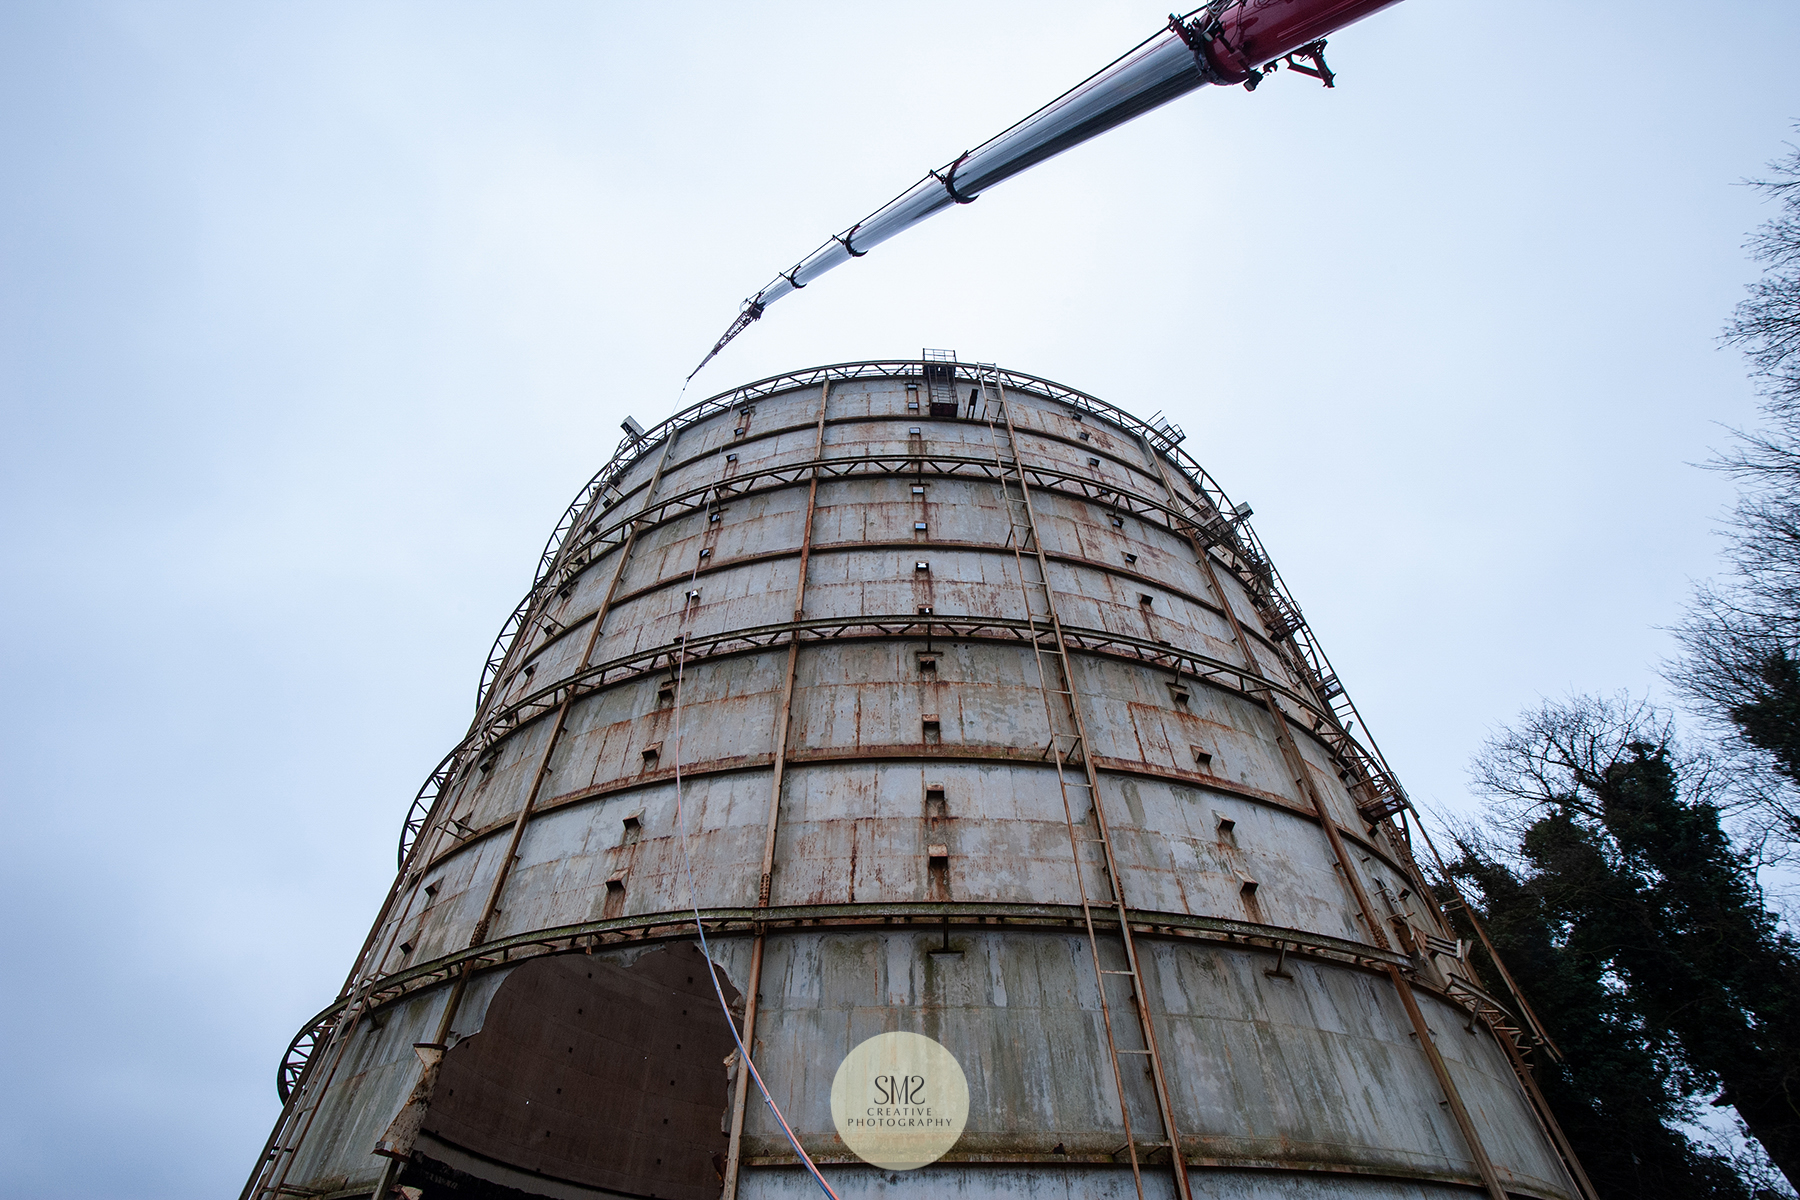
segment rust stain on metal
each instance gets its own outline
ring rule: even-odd
[[[447,1051],[414,1151],[424,1172],[443,1167],[468,1175],[471,1162],[499,1162],[540,1179],[683,1200],[716,1200],[719,1178],[714,1158],[726,1149],[721,1119],[728,1102],[726,1061],[734,1045],[713,996],[708,963],[694,945],[650,951],[626,969],[588,956],[541,958],[513,972],[493,997],[483,1029]],[[737,1000],[736,990],[725,983],[727,1000]]]
[[[625,445],[560,522],[535,582],[488,656],[475,725],[422,788],[403,829],[403,867],[340,998],[296,1037],[281,1067],[284,1106],[246,1200],[391,1184],[366,1131],[390,1128],[424,1196],[568,1193],[797,1197],[806,1189],[767,1113],[722,1060],[732,1047],[702,974],[665,978],[657,965],[694,956],[687,878],[674,835],[674,666],[683,663],[681,772],[697,902],[718,959],[741,984],[744,1032],[803,1144],[827,1162],[848,1162],[824,1104],[836,1064],[861,1038],[899,1028],[936,1038],[966,1066],[972,1115],[958,1146],[916,1178],[932,1194],[1030,1195],[1048,1174],[1083,1193],[1194,1192],[1246,1200],[1270,1170],[1389,1181],[1425,1198],[1489,1185],[1551,1200],[1577,1197],[1529,1079],[1530,1024],[1481,987],[1419,881],[1400,791],[1245,517],[1179,447],[1181,433],[1060,385],[993,368],[951,363],[958,414],[921,412],[920,363],[845,363],[763,382],[709,400]],[[1386,949],[1369,897],[1388,903],[1396,928],[1442,954]],[[1480,1032],[1421,1051],[1415,1021]],[[437,1029],[453,1045],[434,1074],[412,1049]],[[714,1020],[704,1038],[687,1031],[699,1004]],[[587,1115],[555,1114],[544,1090]],[[654,1079],[683,1103],[664,1112]]]

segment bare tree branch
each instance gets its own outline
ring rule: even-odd
[[[1746,249],[1765,269],[1724,329],[1722,341],[1743,351],[1762,390],[1766,425],[1753,431],[1733,430],[1733,444],[1706,465],[1736,480],[1741,491],[1722,531],[1729,571],[1722,579],[1698,585],[1684,619],[1672,629],[1682,652],[1663,672],[1720,737],[1719,772],[1734,800],[1734,830],[1765,863],[1800,851],[1800,584],[1800,149],[1790,144],[1787,154],[1769,165],[1770,176],[1750,183],[1779,205],[1777,213],[1748,239]]]
[[[1724,332],[1724,342],[1742,349],[1762,383],[1770,415],[1791,414],[1800,403],[1800,148],[1789,145],[1788,154],[1770,164],[1771,176],[1750,184],[1780,204],[1780,213],[1752,235],[1745,245],[1752,258],[1766,268],[1762,278],[1750,286],[1750,295],[1740,303]]]

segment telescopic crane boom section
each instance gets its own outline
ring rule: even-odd
[[[1267,73],[1283,65],[1333,87],[1334,77],[1323,58],[1325,36],[1399,0],[1216,0],[1183,16],[1172,15],[1166,27],[1088,79],[989,140],[933,171],[893,200],[822,245],[742,303],[739,314],[689,379],[778,299],[809,284],[828,271],[952,205],[971,203],[994,185],[1076,145],[1207,84],[1242,85],[1252,91]]]

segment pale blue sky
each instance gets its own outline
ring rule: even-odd
[[[7,967],[0,980],[0,1196],[173,1198],[234,1193],[275,1115],[274,1065],[292,1030],[333,996],[390,877],[398,825],[417,784],[465,727],[482,658],[564,504],[613,448],[622,416],[657,421],[745,293],[918,177],[1060,91],[1162,24],[1168,7],[1133,2],[841,5],[13,3],[0,7],[0,519]],[[1800,111],[1800,4],[1409,0],[1332,40],[1338,90],[1280,77],[1256,93],[1203,91],[992,191],[784,301],[701,376],[689,398],[792,367],[941,346],[1069,383],[1144,414],[1164,409],[1190,431],[1189,449],[1256,515],[1259,530],[1402,778],[1426,804],[1466,806],[1463,766],[1488,729],[1545,693],[1651,686],[1690,580],[1712,572],[1725,483],[1689,465],[1753,412],[1753,392],[1715,334],[1754,271],[1739,247],[1769,209],[1738,182],[1780,152]]]

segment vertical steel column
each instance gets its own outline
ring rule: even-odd
[[[765,841],[760,869],[757,908],[767,908],[770,904],[782,791],[784,783],[792,700],[796,679],[800,634],[797,629],[790,638],[781,702],[777,714]],[[741,1141],[745,1121],[749,1072],[741,1062],[737,1068],[727,1160],[721,1200],[736,1200],[741,1164]],[[753,940],[751,962],[747,980],[742,1036],[743,1046],[753,1055],[760,982],[765,950],[765,933],[759,924]],[[794,621],[802,620],[819,481],[819,468],[815,465],[811,472],[800,553],[793,613]],[[830,386],[830,380],[822,383],[812,458],[815,464],[822,457],[822,445]]]
[[[429,850],[440,842],[445,828],[441,822],[432,825],[429,813],[426,827],[421,830],[400,869],[357,956],[339,996],[349,1001],[322,1043],[316,1043],[298,1077],[294,1081],[252,1175],[240,1195],[241,1200],[280,1194],[289,1168],[310,1126],[315,1107],[307,1110],[298,1136],[290,1146],[285,1139],[302,1117],[301,1107],[316,1091],[321,1099],[334,1078],[345,1048],[367,1010],[364,999],[380,965],[391,951],[418,895],[416,888],[408,895],[400,913],[391,924],[385,946],[370,957],[403,884],[420,862],[430,862]],[[263,1185],[273,1171],[274,1179]],[[453,776],[440,793],[447,791]]]
[[[1391,950],[1383,925],[1372,905],[1335,822],[1317,790],[1292,735],[1288,718],[1271,689],[1265,686],[1256,689],[1273,722],[1278,744],[1301,795],[1318,819],[1376,946]],[[1475,1161],[1478,1172],[1492,1200],[1508,1200],[1478,1131],[1443,1060],[1410,985],[1398,967],[1390,963],[1385,967]],[[1211,589],[1220,602],[1249,676],[1261,681],[1266,679],[1227,594],[1221,586],[1207,547],[1188,537]],[[1161,457],[1141,434],[1138,443],[1156,468],[1165,492],[1173,501],[1176,495]]]
[[[468,944],[472,948],[486,941],[488,932],[535,805],[574,700],[571,686],[558,708],[551,731],[534,772],[532,783],[515,819],[504,858],[499,863],[487,897]],[[605,594],[596,610],[584,650],[570,674],[572,679],[588,666],[644,523],[636,518],[618,552],[618,561]],[[465,965],[458,978],[445,1009],[434,1041],[441,1044],[449,1032],[473,968],[473,962]],[[645,494],[647,509],[652,503],[680,432],[672,426]]]
[[[1536,1083],[1530,1066],[1512,1040],[1494,1028],[1492,1022],[1484,1020],[1495,1039],[1507,1053],[1514,1070],[1527,1092],[1540,1124],[1551,1139],[1584,1200],[1599,1200],[1598,1195],[1547,1101]],[[1560,1061],[1562,1056],[1503,961],[1480,918],[1459,891],[1433,841],[1421,821],[1420,829],[1442,878],[1451,888],[1457,905],[1472,925],[1531,1029]]]
[[[316,1092],[319,1101],[331,1084],[348,1043],[367,1009],[357,992],[365,993],[380,964],[390,952],[410,912],[416,890],[406,898],[406,904],[391,926],[386,945],[371,959],[370,954],[404,881],[425,854],[428,840],[422,831],[401,867],[340,994],[350,1000],[322,1045],[316,1045],[290,1090],[250,1179],[240,1194],[240,1200],[253,1200],[281,1194],[287,1173],[310,1127],[317,1102],[301,1116],[301,1105]],[[291,1145],[286,1140],[298,1120],[302,1123]],[[442,833],[441,824],[430,831],[433,846]],[[323,1080],[316,1078],[323,1063]],[[383,1181],[392,1171],[384,1169]]]
[[[1552,1142],[1578,1191],[1585,1200],[1600,1200],[1575,1152],[1534,1079],[1531,1069],[1519,1049],[1510,1039],[1495,1032],[1490,1025],[1490,1033],[1506,1052],[1517,1076],[1526,1090],[1534,1113],[1541,1127]]]
[[[1016,431],[998,371],[990,368],[991,378],[977,374],[983,393],[992,384],[999,416],[1004,420],[1004,439],[991,411],[987,415],[1002,497],[1010,523],[1009,535],[1037,661],[1039,682],[1052,737],[1048,752],[1056,767],[1069,833],[1076,882],[1095,971],[1104,1030],[1119,1100],[1128,1156],[1138,1197],[1143,1198],[1142,1174],[1124,1086],[1120,1055],[1145,1055],[1167,1141],[1178,1200],[1191,1200],[1190,1184],[1145,991],[1122,884],[1110,838],[1067,647],[1048,577],[1048,561],[1038,534],[1029,485],[1017,448]],[[1121,971],[1103,967],[1079,849],[1083,841],[1100,845],[1127,969]],[[1145,1048],[1121,1050],[1116,1043],[1106,991],[1108,976],[1126,977]],[[1084,839],[1077,834],[1070,788],[1086,792],[1098,836]],[[1053,693],[1063,699],[1063,717],[1073,730],[1062,734]],[[1079,760],[1084,778],[1071,782],[1065,769]],[[1061,688],[1051,688],[1045,660],[1060,677]],[[1033,610],[1032,588],[1041,591],[1042,617]],[[1021,495],[1014,501],[1009,490],[1009,468]],[[1026,562],[1032,563],[1036,578],[1027,580]]]
[[[483,942],[547,771],[550,756],[564,727],[572,700],[566,696],[556,715],[555,724],[539,762],[529,792],[514,823],[505,858],[500,863],[469,945],[474,946]],[[340,1048],[299,1128],[282,1166],[267,1187],[258,1188],[259,1179],[253,1178],[245,1197],[280,1196],[283,1190],[287,1173],[313,1123],[343,1052]],[[619,550],[619,559],[606,594],[596,611],[585,649],[572,674],[577,674],[587,666],[598,640],[641,527],[636,520]],[[466,990],[473,963],[465,965],[458,975],[441,1016],[433,1042],[441,1046],[447,1036]],[[410,1109],[421,1117],[435,1079],[434,1066],[425,1066],[401,1114]],[[680,431],[671,427],[646,494],[647,507],[661,481]],[[410,1137],[406,1146],[387,1148],[402,1153],[410,1151]],[[421,837],[415,845],[415,855],[425,839]]]

